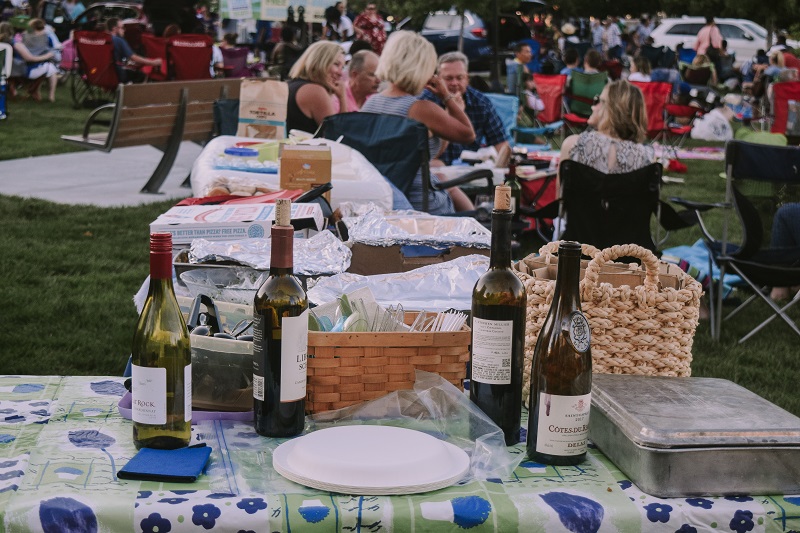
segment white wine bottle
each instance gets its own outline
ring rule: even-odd
[[[491,251],[489,269],[477,282],[473,290],[472,301],[472,336],[470,366],[471,370],[470,399],[502,429],[507,446],[517,444],[520,439],[520,421],[522,402],[522,379],[525,319],[527,299],[523,284],[511,269],[511,188],[505,185],[495,188],[495,202],[492,217]]]
[[[184,318],[174,294],[172,278],[172,237],[170,233],[153,233],[150,237],[150,273],[149,292],[135,330],[132,349],[132,403],[133,439],[137,450],[143,447],[152,448],[171,449],[188,446],[191,436],[192,403],[191,356],[189,335]]]
[[[557,277],[552,303],[536,343],[531,370],[531,390],[527,446],[528,457],[536,462],[552,465],[574,465],[583,461],[586,455],[591,399],[592,375],[592,361],[590,345],[590,328],[587,320],[581,311],[579,284],[581,245],[575,242],[564,241],[559,244]]]
[[[306,388],[308,327],[307,296],[300,282],[293,274],[293,228],[291,224],[291,201],[279,198],[276,204],[276,218],[271,230],[271,255],[269,276],[258,290],[254,302],[253,356],[253,385],[255,428],[258,434],[270,437],[289,437],[300,434],[304,430]]]

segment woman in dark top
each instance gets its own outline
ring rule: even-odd
[[[287,130],[296,129],[311,133],[315,132],[323,120],[336,112],[332,100],[333,94],[339,99],[340,109],[346,109],[344,84],[342,78],[342,72],[345,62],[344,50],[335,42],[327,41],[319,41],[309,46],[293,66],[289,74],[290,79],[288,83],[289,92],[287,110]]]

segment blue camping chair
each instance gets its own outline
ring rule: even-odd
[[[503,124],[504,128],[512,146],[524,146],[524,143],[517,143],[517,139],[520,135],[525,136],[543,136],[551,140],[564,122],[559,121],[539,127],[527,128],[521,128],[517,126],[517,115],[519,111],[519,100],[516,96],[503,94],[491,93],[484,94],[493,104]]]

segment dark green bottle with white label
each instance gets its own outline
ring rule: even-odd
[[[592,379],[592,361],[590,345],[590,328],[587,320],[581,311],[579,284],[581,245],[575,242],[564,241],[559,244],[557,277],[552,304],[538,337],[534,352],[531,370],[531,391],[527,440],[527,452],[530,459],[543,464],[563,466],[578,464],[586,458]]]

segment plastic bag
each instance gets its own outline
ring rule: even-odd
[[[414,389],[397,391],[371,401],[341,409],[307,416],[304,434],[333,426],[364,424],[396,426],[425,432],[459,447],[470,456],[470,471],[458,484],[480,480],[509,478],[522,459],[522,455],[509,453],[501,430],[462,392],[439,375],[417,370]],[[212,490],[237,494],[251,492],[268,492],[305,493],[313,490],[282,478],[272,467],[272,452],[283,440],[262,438],[257,436],[250,425],[229,421],[215,421],[198,424],[199,438],[214,448],[208,473]]]
[[[733,131],[728,118],[720,107],[711,111],[695,121],[691,133],[691,138],[696,139],[714,141],[726,141],[733,138]]]

